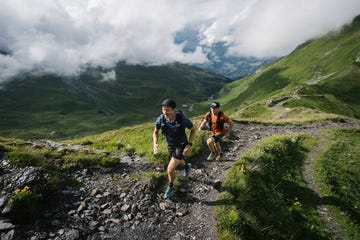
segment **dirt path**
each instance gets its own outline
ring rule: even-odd
[[[308,187],[313,193],[313,199],[315,206],[316,204],[316,209],[318,213],[321,217],[323,222],[326,227],[327,232],[332,236],[331,239],[344,239],[344,235],[342,230],[333,217],[330,209],[326,205],[324,201],[320,196],[318,188],[315,181],[314,172],[314,163],[316,156],[324,150],[327,145],[328,139],[322,134],[320,133],[316,136],[319,137],[318,145],[312,148],[304,162],[304,165],[302,171],[303,180],[305,181]]]
[[[80,189],[66,188],[59,191],[60,200],[53,206],[48,208],[35,224],[14,227],[7,219],[0,219],[0,227],[11,226],[10,230],[6,233],[8,240],[23,239],[85,239],[89,240],[106,239],[124,239],[141,240],[146,239],[195,240],[217,240],[216,221],[214,212],[217,205],[221,204],[218,199],[221,182],[226,175],[228,170],[248,149],[255,145],[263,138],[274,134],[293,133],[304,133],[320,137],[321,141],[317,147],[313,148],[305,162],[302,176],[314,194],[314,202],[318,207],[319,214],[323,217],[326,229],[332,234],[332,239],[342,239],[344,236],[319,196],[313,176],[313,161],[315,157],[326,145],[326,139],[320,135],[320,130],[326,128],[351,128],[360,126],[359,122],[348,120],[336,122],[328,122],[308,124],[299,126],[269,126],[251,123],[236,123],[230,138],[223,146],[225,161],[206,161],[207,151],[197,159],[192,159],[193,168],[188,178],[183,177],[181,171],[178,172],[179,184],[175,186],[175,195],[170,199],[164,199],[165,181],[152,181],[151,177],[143,180],[137,176],[148,173],[163,172],[161,168],[149,163],[144,159],[131,156],[113,156],[119,158],[121,165],[111,171],[103,171],[99,169],[81,169],[75,172],[64,173],[66,178],[75,178],[84,185]],[[45,141],[38,146],[46,144],[57,145],[53,142]],[[7,175],[12,176],[10,169]],[[16,228],[16,237],[13,236]],[[29,169],[36,173],[35,169]],[[57,147],[62,148],[61,144]]]
[[[175,240],[186,239],[193,239],[210,240],[217,239],[216,226],[216,221],[214,215],[215,207],[220,203],[217,201],[219,193],[217,187],[226,175],[228,169],[250,148],[256,144],[263,138],[274,134],[291,133],[305,133],[313,135],[319,135],[320,129],[327,128],[339,128],[358,127],[359,124],[348,121],[343,122],[337,122],[317,123],[298,126],[267,126],[260,124],[256,124],[236,123],[232,136],[226,147],[224,161],[219,162],[215,161],[206,161],[206,156],[193,162],[194,167],[188,179],[181,178],[182,182],[182,187],[176,192],[175,197],[170,200],[163,200],[160,193],[157,199],[165,204],[165,211],[169,206],[169,211],[174,207],[176,212],[175,216],[170,214],[168,219],[162,220],[151,228],[143,226],[139,226],[129,231],[124,231],[122,236],[130,236],[134,239],[142,239],[144,236],[142,231],[147,232],[147,239],[171,239]],[[323,145],[321,143],[311,154],[305,163],[304,179],[317,196],[318,194],[312,173],[312,161],[318,152],[322,149]],[[336,224],[331,217],[331,213],[327,208],[320,204],[318,210],[326,223],[329,232],[333,233],[334,239],[341,239],[341,231],[336,229]]]

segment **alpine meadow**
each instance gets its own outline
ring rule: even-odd
[[[0,202],[0,239],[220,239],[224,240],[277,239],[360,239],[360,62],[360,15],[340,29],[301,44],[289,54],[264,65],[251,75],[235,80],[189,65],[177,62],[160,66],[129,65],[119,61],[115,68],[87,67],[79,76],[67,77],[51,74],[22,73],[1,84],[0,93]],[[206,161],[209,151],[205,142],[210,132],[198,130],[187,159],[193,166],[188,179],[181,176],[173,183],[176,189],[174,198],[164,200],[163,195],[167,181],[168,150],[164,138],[159,139],[159,152],[153,153],[153,139],[154,121],[161,113],[160,103],[166,98],[173,98],[182,112],[191,119],[197,129],[211,102],[215,101],[221,103],[221,110],[235,122],[230,138],[222,139],[225,161]]]

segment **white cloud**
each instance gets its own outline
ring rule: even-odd
[[[105,82],[114,81],[116,80],[116,73],[113,69],[112,71],[109,71],[101,74],[102,76],[102,77],[101,81]]]
[[[249,15],[240,22],[237,22],[237,26],[232,35],[233,46],[230,50],[235,54],[242,55],[250,55],[258,57],[269,56],[279,56],[286,55],[298,45],[312,38],[318,37],[330,31],[338,29],[346,23],[349,23],[356,15],[360,14],[360,1],[352,0],[346,0],[342,1],[334,0],[320,0],[314,1],[308,0],[296,1],[298,2],[283,0],[268,0],[266,1],[259,1],[253,5]]]
[[[356,0],[303,0],[299,1],[273,0],[163,0],[54,0],[50,1],[36,0],[2,0],[0,4],[0,50],[10,52],[10,55],[0,55],[0,82],[20,71],[32,70],[57,72],[66,75],[78,72],[84,64],[100,65],[111,68],[119,59],[132,63],[161,64],[176,61],[191,63],[207,61],[200,48],[193,52],[182,53],[183,45],[174,44],[174,35],[188,25],[195,24],[199,26],[201,43],[210,45],[219,41],[225,41],[230,45],[229,54],[238,55],[248,55],[261,57],[286,55],[299,44],[309,39],[320,35],[351,21],[360,11],[360,2]]]

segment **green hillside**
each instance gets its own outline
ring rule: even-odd
[[[321,38],[309,41],[301,45],[290,54],[264,67],[251,76],[230,83],[223,88],[225,93],[218,99],[223,105],[227,112],[232,113],[231,117],[238,120],[248,120],[279,123],[286,122],[304,122],[337,117],[333,114],[360,118],[360,100],[359,96],[360,88],[360,17],[357,17],[350,26],[345,26],[340,32],[332,32]]]
[[[178,63],[165,66],[132,66],[120,63],[113,69],[99,69],[90,68],[83,72],[79,77],[65,78],[53,75],[36,76],[27,74],[18,77],[2,85],[0,89],[0,136],[5,136],[25,138],[43,138],[63,138],[93,134],[130,125],[134,125],[154,119],[160,111],[159,104],[164,98],[173,97],[184,111],[191,111],[192,104],[206,99],[217,92],[230,80],[222,76],[211,74],[198,68]],[[116,79],[110,80],[104,80],[103,75],[108,72],[112,72]]]

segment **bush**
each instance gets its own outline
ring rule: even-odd
[[[13,191],[14,195],[10,198],[10,203],[12,206],[12,213],[11,217],[16,221],[22,223],[26,223],[31,221],[36,218],[37,214],[40,209],[40,196],[30,191],[28,186],[26,186],[22,189],[17,189]]]

